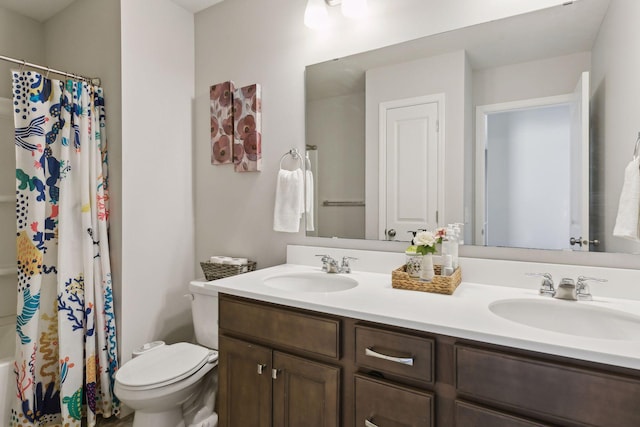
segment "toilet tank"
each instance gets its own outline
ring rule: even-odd
[[[195,334],[196,342],[201,345],[213,349],[218,349],[218,291],[203,286],[205,282],[197,281],[192,281],[189,286],[192,301],[191,308]]]

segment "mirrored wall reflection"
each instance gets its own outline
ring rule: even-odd
[[[635,19],[640,17],[640,3],[629,0],[584,0],[433,36],[306,67],[306,143],[317,147],[316,236],[408,241],[410,236],[398,225],[407,223],[409,229],[419,223],[428,228],[464,222],[465,244],[562,250],[640,253],[640,244],[612,236],[623,178],[622,171],[630,160],[640,125],[640,100],[627,94],[640,92],[640,41],[633,33]],[[388,118],[399,113],[402,104],[417,105],[416,99],[432,96],[443,99],[435,118],[405,117],[393,124]],[[393,176],[394,159],[405,157],[417,162],[401,168],[405,175]],[[556,111],[563,119],[546,117],[541,127],[523,125]],[[323,202],[363,202],[363,206],[323,206]],[[401,197],[406,190],[420,193],[420,197]],[[396,206],[389,206],[389,195],[395,196]],[[393,145],[404,138],[415,143]],[[427,198],[428,188],[434,188],[435,196]],[[532,117],[523,112],[528,109],[535,112]],[[424,170],[437,171],[435,177]],[[435,138],[427,137],[434,130]]]

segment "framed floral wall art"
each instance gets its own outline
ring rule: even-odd
[[[217,84],[210,87],[211,134],[211,164],[215,165],[228,164],[232,164],[232,146],[234,137],[233,106],[233,100],[234,84],[231,80],[226,82]]]
[[[247,172],[260,171],[262,162],[261,141],[261,88],[259,84],[254,84],[240,88],[235,89],[233,96],[233,113],[235,128],[233,150],[233,159],[234,167],[236,172]]]

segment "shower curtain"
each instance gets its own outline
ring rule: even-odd
[[[108,239],[108,178],[103,89],[84,82],[52,80],[32,71],[12,72],[16,159],[16,199],[18,271],[18,296],[15,370],[16,378],[16,398],[11,415],[10,426],[81,426],[81,417],[86,416],[88,426],[95,425],[97,413],[107,417],[118,412],[119,402],[113,393],[114,377],[118,366]]]

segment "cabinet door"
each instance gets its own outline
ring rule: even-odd
[[[271,349],[220,335],[219,376],[219,414],[221,427],[271,427],[271,420],[272,395],[271,390]]]
[[[279,352],[273,351],[273,365],[275,370],[273,382],[273,418],[274,426],[283,427],[331,427],[339,425],[340,374],[340,368],[316,362]]]
[[[355,427],[429,427],[433,425],[433,397],[431,393],[403,386],[357,374],[355,378],[355,410],[356,414]]]

